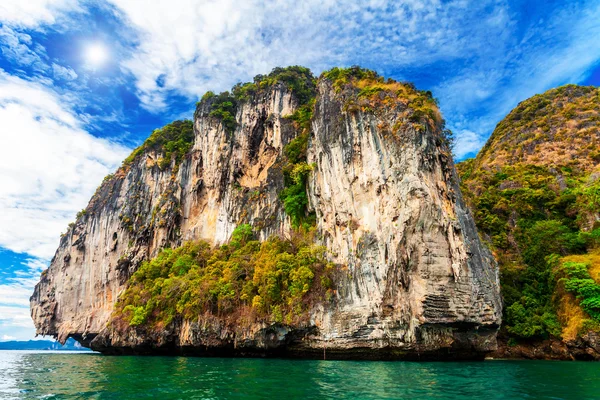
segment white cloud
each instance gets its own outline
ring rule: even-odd
[[[561,11],[539,17],[534,13],[528,21],[509,2],[501,0],[425,0],[357,2],[353,0],[308,0],[301,2],[274,0],[172,0],[168,2],[144,2],[136,0],[107,0],[114,8],[104,8],[121,17],[138,44],[129,58],[122,60],[122,67],[134,75],[138,95],[144,107],[155,112],[164,111],[170,94],[182,94],[192,101],[208,90],[225,90],[237,81],[250,79],[255,74],[268,72],[274,66],[298,64],[310,67],[317,72],[335,65],[364,64],[375,66],[383,72],[417,67],[426,72],[430,63],[448,61],[447,77],[434,91],[452,128],[460,135],[463,130],[487,137],[491,127],[521,100],[569,79],[576,80],[599,56],[597,37],[600,17],[597,5],[592,2],[573,2],[556,9]],[[6,19],[21,27],[55,23],[65,12],[79,11],[90,3],[74,0],[5,0],[0,7],[6,9]],[[470,121],[477,112],[487,113],[487,121]],[[63,79],[73,75],[60,73],[57,68],[54,75]],[[23,48],[23,60],[28,56]]]
[[[478,52],[476,62],[467,65],[450,79],[440,83],[433,91],[440,99],[442,111],[446,117],[450,119],[450,128],[454,130],[457,138],[455,153],[459,159],[467,153],[480,150],[496,125],[520,102],[536,94],[565,83],[577,83],[584,79],[587,71],[600,59],[600,22],[600,5],[596,5],[583,10],[568,5],[560,12],[539,23],[529,26],[520,41],[514,42],[516,35],[505,40],[495,38],[493,46]]]
[[[458,1],[442,2],[438,0],[393,2],[384,1],[358,2],[351,0],[310,0],[298,2],[251,0],[242,2],[230,0],[209,1],[175,0],[168,2],[141,2],[134,0],[109,0],[136,31],[139,38],[139,45],[131,58],[123,62],[123,66],[134,74],[139,95],[145,107],[155,111],[164,108],[166,94],[173,90],[190,97],[197,97],[207,90],[224,90],[239,80],[247,80],[256,74],[269,72],[272,67],[298,64],[310,67],[316,72],[335,65],[361,64],[377,65],[381,70],[417,64],[423,65],[441,59],[451,59],[474,50],[479,43],[470,39],[483,30],[501,36],[508,19],[502,4],[495,1]],[[476,26],[468,23],[485,12],[496,16],[488,20],[482,18]]]
[[[53,75],[55,79],[70,81],[77,79],[78,76],[76,72],[71,68],[62,66],[55,63],[52,64]]]
[[[33,323],[29,314],[29,307],[25,307],[7,306],[0,305],[0,327],[10,327],[29,328],[33,328]]]
[[[4,334],[3,336],[2,334],[1,340],[4,341],[9,341],[16,340],[16,337]]]
[[[17,272],[16,277],[5,279],[4,283],[0,284],[0,334],[6,333],[18,336],[18,339],[31,339],[35,331],[30,315],[29,304],[29,299],[32,293],[34,285],[39,281],[40,272],[48,266],[47,262],[37,259],[26,259],[26,261]]]
[[[32,293],[32,289],[38,281],[41,272],[48,267],[48,262],[39,259],[31,258],[24,262],[20,269],[16,270],[15,277],[4,279],[4,283],[0,284],[0,307],[20,308],[25,307],[29,307],[29,298]],[[6,315],[1,312],[0,315]]]
[[[8,75],[0,70],[0,186],[0,246],[19,253],[25,253],[48,260],[53,255],[59,240],[59,235],[74,218],[77,211],[85,207],[102,178],[114,169],[128,153],[128,149],[91,135],[80,127],[77,118],[60,96],[45,86]]]
[[[0,69],[0,196],[0,246],[19,253],[26,253],[35,257],[27,260],[26,268],[19,267],[14,269],[14,277],[3,279],[0,285],[0,333],[23,339],[31,339],[35,331],[29,313],[29,298],[42,270],[47,267],[47,260],[53,255],[58,243],[60,233],[75,216],[76,212],[85,206],[101,179],[115,168],[128,153],[128,149],[94,137],[83,130],[76,115],[70,109],[68,101],[40,82],[32,82],[10,76]]]
[[[0,22],[9,25],[34,28],[41,24],[53,24],[62,13],[70,11],[82,11],[77,0],[2,0],[0,3]]]
[[[486,139],[474,132],[467,130],[462,130],[460,131],[454,132],[456,139],[454,147],[453,152],[458,160],[462,159],[470,153],[476,153],[485,143]]]
[[[37,71],[43,71],[47,69],[47,65],[43,59],[46,58],[46,54],[45,49],[41,46],[33,43],[31,36],[25,33],[16,31],[6,26],[0,26],[0,50],[5,59],[13,63],[23,66],[29,66]]]
[[[561,11],[528,23],[505,1],[405,1],[401,2],[375,1],[360,3],[348,0],[334,1],[310,0],[299,3],[276,1],[213,1],[173,0],[168,3],[141,3],[134,0],[110,0],[137,33],[140,43],[131,57],[121,64],[135,76],[138,93],[144,107],[157,113],[168,106],[166,99],[173,91],[194,98],[209,90],[225,90],[238,80],[247,80],[257,73],[265,73],[275,66],[298,64],[309,66],[317,73],[334,65],[364,64],[377,66],[384,74],[386,69],[418,68],[427,73],[429,63],[447,62],[446,78],[432,91],[440,100],[443,111],[457,137],[456,154],[458,158],[480,149],[497,123],[519,102],[534,94],[568,81],[577,82],[587,68],[600,58],[600,41],[594,39],[600,35],[600,8],[592,4],[562,7]]]

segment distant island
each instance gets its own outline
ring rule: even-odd
[[[90,350],[82,346],[76,341],[71,338],[66,341],[64,345],[57,341],[47,340],[12,341],[0,342],[0,350],[46,350],[85,351],[90,351]]]

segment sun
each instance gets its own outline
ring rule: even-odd
[[[107,61],[109,57],[109,53],[106,47],[103,43],[97,42],[89,44],[86,48],[84,56],[87,63],[94,67],[100,67]]]

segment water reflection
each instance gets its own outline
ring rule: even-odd
[[[108,399],[149,398],[172,399],[275,398],[291,399],[300,398],[394,399],[401,398],[469,399],[474,398],[496,399],[517,398],[565,398],[590,399],[600,397],[600,365],[596,363],[527,361],[505,361],[448,363],[303,361],[252,359],[222,359],[163,357],[110,357],[93,354],[60,354],[0,351],[0,398],[57,398]]]

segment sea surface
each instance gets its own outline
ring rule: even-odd
[[[0,351],[0,399],[229,399],[317,399],[321,398],[344,399],[600,399],[600,363],[586,362],[519,361],[452,362],[366,362],[264,359],[104,356],[95,353],[22,351]]]

